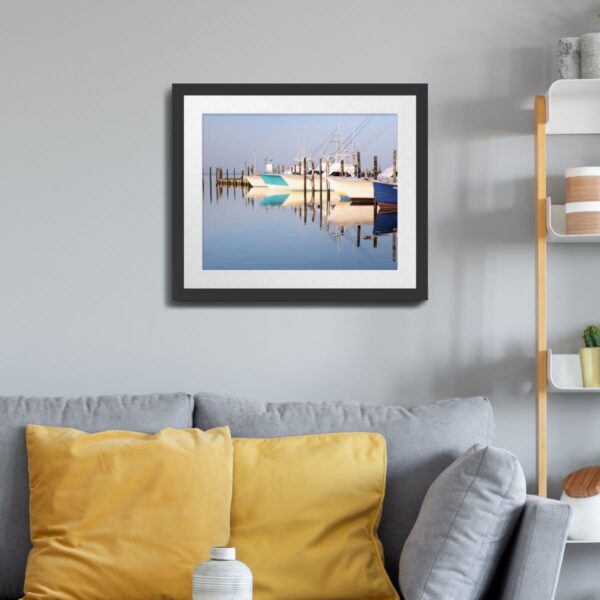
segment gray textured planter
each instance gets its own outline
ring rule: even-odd
[[[581,39],[582,77],[586,79],[593,79],[600,78],[600,32],[584,34]]]
[[[558,74],[561,79],[576,79],[581,78],[582,74],[581,53],[581,37],[567,37],[559,40],[557,49],[558,53]]]

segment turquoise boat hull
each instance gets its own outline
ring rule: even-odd
[[[261,177],[265,185],[272,187],[289,187],[285,179],[280,175],[263,174]]]

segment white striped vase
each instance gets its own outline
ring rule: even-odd
[[[565,210],[567,234],[600,234],[600,167],[578,167],[567,169],[565,174],[566,180],[566,199]]]
[[[196,567],[192,580],[193,600],[252,600],[253,581],[252,574],[248,566],[241,562],[236,560],[236,548],[214,547],[210,551],[210,560]]]

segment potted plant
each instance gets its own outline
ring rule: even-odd
[[[583,384],[585,388],[594,387],[600,387],[600,328],[592,325],[584,329],[583,338],[586,347],[579,350]]]

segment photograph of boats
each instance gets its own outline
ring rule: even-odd
[[[173,270],[174,296],[176,300],[275,301],[387,301],[420,300],[426,298],[427,268],[426,259],[427,107],[426,86],[394,84],[374,85],[314,84],[233,85],[175,84],[173,88]]]
[[[204,115],[203,126],[203,269],[208,270],[276,269],[281,270],[396,269],[396,226],[383,233],[374,234],[373,229],[378,213],[384,210],[397,219],[397,196],[393,165],[381,173],[377,163],[387,157],[390,164],[396,159],[397,119],[396,114],[254,115]],[[383,190],[380,198],[375,195],[375,182]]]

